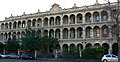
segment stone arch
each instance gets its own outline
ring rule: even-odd
[[[49,37],[52,37],[50,38],[54,37],[54,30],[52,29],[50,29],[49,33]]]
[[[77,43],[77,51],[82,50],[83,50],[83,46],[80,42],[78,45]]]
[[[63,50],[63,52],[68,52],[68,45],[67,44],[63,44],[62,48]]]
[[[103,43],[102,46],[104,48],[105,52],[106,55],[108,53],[109,45],[107,43]]]
[[[94,22],[99,22],[100,21],[100,17],[99,12],[97,12],[97,11],[93,13],[93,18]]]
[[[68,15],[64,15],[63,18],[63,24],[68,24]]]
[[[99,38],[100,36],[100,27],[99,26],[95,26],[93,29],[93,34],[94,38]]]
[[[12,22],[9,22],[9,29],[12,29]]]
[[[70,24],[75,24],[75,16],[76,15],[72,14],[70,16]]]
[[[86,22],[92,22],[92,17],[90,12],[89,12],[85,14],[85,18]]]
[[[77,30],[77,38],[83,38],[83,31],[82,27],[78,27]]]
[[[57,16],[55,21],[55,25],[60,25],[61,18],[59,17],[61,16]]]
[[[4,23],[2,23],[1,26],[1,30],[4,30]]]
[[[42,19],[40,18],[38,18],[37,23],[37,27],[41,27],[42,25]]]
[[[10,33],[9,31],[8,36],[11,40],[11,32]]]
[[[31,20],[28,20],[27,23],[27,27],[31,27]]]
[[[44,30],[43,33],[44,36],[48,36],[48,30]]]
[[[36,19],[33,19],[32,22],[32,27],[36,27]]]
[[[70,44],[69,49],[70,47],[70,52],[75,52],[76,51],[76,47],[75,44]]]
[[[68,39],[68,30],[69,29],[65,28],[63,30],[63,39]]]
[[[18,21],[18,28],[21,28],[21,21]]]
[[[16,38],[16,32],[13,32],[12,34],[12,38]]]
[[[54,26],[54,17],[50,17],[50,21],[49,24],[50,26]]]
[[[70,38],[73,39],[75,38],[75,28],[70,28]]]
[[[89,25],[88,28],[87,26],[85,32],[86,30],[86,38],[91,38],[93,36],[92,33],[92,29]]]
[[[103,30],[101,30],[102,32],[102,37],[108,37],[109,35],[109,30],[107,25],[103,25],[101,29]]]
[[[48,26],[48,18],[46,17],[43,22],[44,24],[42,25],[47,26]]]
[[[101,47],[99,43],[95,43],[94,46],[96,48],[97,48]]]
[[[17,24],[16,20],[13,24],[13,29],[16,29],[17,25]]]
[[[87,43],[85,47],[88,48],[92,48],[92,44],[90,43],[88,43],[88,45]]]
[[[82,23],[83,21],[83,16],[80,12],[78,15],[77,13],[77,23]]]
[[[5,30],[8,29],[8,23],[5,23]]]
[[[15,38],[20,39],[21,37],[20,36],[20,32],[17,32],[17,37]]]
[[[60,39],[60,29],[56,29],[55,33],[55,37],[59,39]]]
[[[108,21],[108,15],[107,11],[103,10],[101,13],[101,20],[104,21]]]
[[[37,34],[40,35],[41,35],[41,30],[37,30]]]
[[[25,32],[23,30],[21,33],[21,37],[24,37],[25,36]]]
[[[9,34],[5,33],[4,34],[6,41],[8,38],[7,34],[8,35]]]
[[[24,19],[22,22],[22,28],[25,28],[26,23]]]
[[[114,43],[112,46],[112,53],[116,55],[118,55],[118,43]]]

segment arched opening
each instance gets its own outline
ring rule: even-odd
[[[77,38],[83,38],[83,29],[80,27],[78,27],[77,30]]]
[[[75,15],[73,14],[71,15],[70,16],[70,24],[75,24]]]
[[[50,20],[49,26],[50,24],[50,26],[54,26],[54,17],[51,17]]]
[[[68,30],[69,29],[65,28],[63,30],[63,39],[68,39]]]
[[[76,50],[76,48],[74,44],[70,44],[70,52],[75,52]]]
[[[102,25],[102,37],[108,37],[109,35],[109,33],[108,26],[104,25],[103,27]]]
[[[82,23],[83,16],[81,15],[83,14],[77,14],[77,23]]]
[[[87,27],[86,30],[86,38],[92,38],[92,28],[91,27]]]
[[[93,28],[94,36],[94,38],[99,38],[100,36],[100,27],[96,26]]]
[[[59,39],[60,39],[60,29],[56,29],[55,33],[55,37]]]
[[[52,37],[50,38],[54,37],[54,30],[52,28],[49,33],[49,37]]]
[[[107,11],[102,11],[101,14],[101,20],[104,21],[108,21],[108,15]]]
[[[44,36],[48,36],[48,30],[44,30],[43,33]]]
[[[105,44],[102,44],[103,49],[104,47],[105,53],[106,55],[108,53],[109,45],[107,43],[103,43]]]
[[[37,23],[37,27],[41,27],[42,25],[42,19],[40,18],[38,18]]]
[[[96,48],[97,48],[101,47],[99,43],[95,43],[94,46]]]
[[[59,17],[61,16],[57,16],[56,18],[55,25],[60,25],[61,18]]]
[[[113,54],[118,55],[118,44],[116,43],[115,42],[112,46],[112,52]]]
[[[48,18],[45,18],[43,22],[44,24],[44,26],[48,26]]]
[[[22,22],[22,28],[25,28],[25,25],[26,23],[24,19]]]
[[[93,18],[94,22],[99,22],[100,21],[100,17],[98,12],[94,12],[93,14]]]
[[[70,30],[70,37],[71,39],[75,39],[75,30],[76,29],[72,28]]]
[[[21,21],[18,21],[18,28],[21,28]]]
[[[91,13],[87,12],[89,13],[86,13],[85,18],[86,22],[92,22],[92,20]]]
[[[87,45],[86,43],[86,48],[92,48],[92,44],[88,43]]]
[[[65,44],[62,46],[63,52],[68,52],[68,46],[69,45]]]
[[[16,29],[17,25],[17,22],[14,22],[13,25],[13,29]]]
[[[32,27],[36,27],[36,19],[33,19],[32,23]]]
[[[63,18],[63,24],[68,24],[68,16],[66,14]]]
[[[27,27],[31,27],[31,20],[28,20],[27,23]]]

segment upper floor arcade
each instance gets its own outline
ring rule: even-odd
[[[104,23],[112,21],[110,20],[110,16],[108,15],[110,15],[108,11],[104,10],[98,11],[94,10],[96,11],[86,11],[86,13],[81,12],[77,11],[79,12],[74,12],[66,14],[49,15],[48,16],[40,17],[42,16],[38,17],[30,18],[26,19],[22,19],[11,21],[13,20],[9,21],[3,21],[0,23],[1,25],[1,31],[4,30],[2,31],[7,30],[20,29],[24,29],[28,27],[39,28],[44,27],[48,27],[63,26],[68,26],[75,25],[90,24],[102,23],[102,22]]]

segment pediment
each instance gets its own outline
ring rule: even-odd
[[[50,13],[60,13],[62,9],[63,8],[59,7],[59,5],[55,3],[51,6],[53,7],[50,9]]]

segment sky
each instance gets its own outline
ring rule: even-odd
[[[94,5],[96,1],[97,0],[0,0],[0,21],[2,21],[6,18],[4,17],[10,17],[12,13],[14,15],[12,16],[22,15],[24,11],[26,14],[35,13],[38,11],[39,8],[41,13],[42,12],[49,11],[51,7],[54,3],[56,3],[60,5],[60,7],[64,9],[65,8],[70,8],[74,6],[72,5],[76,4],[78,7],[88,5]],[[100,4],[105,3],[107,3],[106,0],[98,0],[98,1]],[[118,0],[108,0],[111,2],[115,2]]]

